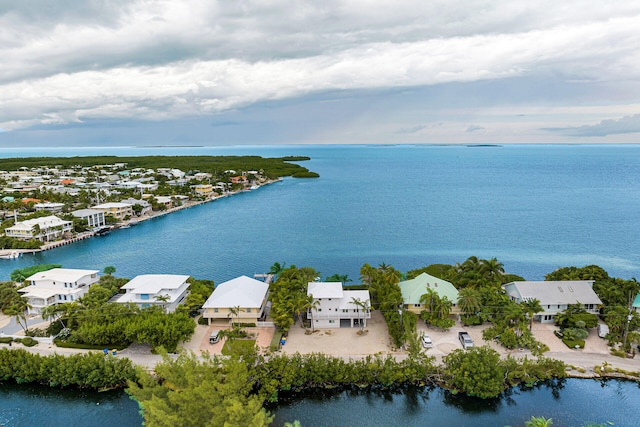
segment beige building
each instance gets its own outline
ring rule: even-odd
[[[18,222],[13,226],[5,229],[5,235],[9,237],[27,240],[33,239],[37,239],[45,242],[58,239],[62,237],[64,233],[72,231],[72,222],[61,219],[54,215],[37,218]]]
[[[132,217],[133,213],[132,205],[125,203],[113,202],[93,206],[91,209],[103,211],[106,215],[110,214],[115,218],[122,221],[127,217]]]
[[[218,285],[203,306],[203,317],[208,319],[209,324],[216,323],[229,323],[233,322],[248,323],[255,323],[264,317],[269,285],[264,282],[244,276],[236,278]],[[233,314],[231,309],[235,308],[239,309],[237,314]]]

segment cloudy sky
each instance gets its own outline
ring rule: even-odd
[[[395,0],[391,1],[191,0],[0,0],[0,147],[82,145],[212,145],[312,143],[601,143],[640,142],[640,1],[545,0],[529,1]]]

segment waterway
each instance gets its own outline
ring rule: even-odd
[[[265,271],[275,262],[315,267],[323,275],[346,274],[357,283],[361,265],[387,263],[403,271],[435,263],[462,263],[468,256],[497,257],[509,272],[537,281],[560,266],[597,264],[618,278],[640,277],[640,228],[637,220],[640,209],[640,146],[512,146],[494,147],[436,146],[320,146],[124,148],[44,149],[0,149],[0,157],[97,155],[102,154],[135,155],[255,154],[266,156],[307,155],[313,159],[303,164],[321,175],[320,179],[290,180],[144,222],[131,228],[16,260],[0,260],[0,279],[6,280],[13,269],[40,263],[57,263],[69,268],[98,269],[115,265],[117,277],[159,273],[185,274],[217,282]],[[611,421],[617,426],[638,425],[635,411],[640,403],[640,391],[635,383],[615,381],[602,384],[591,380],[567,380],[561,389],[543,387],[530,391],[516,391],[494,401],[479,401],[450,395],[438,388],[427,392],[318,394],[277,407],[277,426],[286,420],[301,419],[305,426],[338,425],[520,425],[532,415],[552,417],[559,427]],[[65,400],[62,393],[4,386],[0,407],[0,425],[140,425],[136,405],[123,394],[104,405],[124,405],[100,418],[96,395],[76,394]]]

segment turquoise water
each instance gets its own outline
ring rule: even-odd
[[[256,154],[265,156],[308,155],[313,159],[304,165],[322,176],[315,180],[289,180],[142,223],[135,227],[17,260],[0,260],[0,279],[6,279],[14,268],[40,263],[58,263],[70,268],[101,269],[112,264],[120,277],[157,273],[185,274],[219,283],[240,275],[266,271],[275,262],[313,266],[324,275],[347,274],[356,282],[363,263],[376,265],[384,262],[404,271],[433,263],[456,263],[473,255],[484,258],[497,257],[508,271],[536,281],[559,266],[597,264],[616,277],[638,277],[640,258],[638,215],[640,211],[640,146],[535,146],[487,147],[441,146],[332,146],[148,148],[0,149],[0,157],[36,156],[185,154]],[[604,387],[592,380],[568,380],[563,388],[516,392],[494,401],[476,401],[450,395],[439,389],[428,392],[338,394],[288,403],[277,409],[278,421],[304,419],[303,425],[397,425],[396,419],[407,425],[520,425],[533,414],[554,417],[554,425],[580,425],[589,421],[614,421],[616,426],[637,425],[634,415],[627,411],[640,403],[640,391],[635,383],[610,382]],[[35,390],[25,395],[18,393],[12,407],[0,421],[1,425],[31,425],[36,422],[12,422],[18,415],[32,413],[41,425],[75,425],[58,419],[68,413],[82,415],[97,399],[92,394],[61,401],[56,393]],[[136,405],[111,413],[103,425],[135,425]],[[333,424],[337,415],[350,422]],[[6,397],[17,395],[11,386]]]
[[[65,267],[101,269],[112,264],[121,277],[147,273],[177,273],[220,282],[244,274],[267,271],[273,262],[313,266],[326,276],[339,272],[357,281],[362,264],[390,264],[404,271],[433,263],[456,263],[473,255],[485,258],[496,257],[503,262],[507,271],[535,281],[560,266],[598,264],[615,276],[629,278],[638,275],[640,230],[637,219],[640,208],[640,146],[509,146],[497,147],[433,146],[318,146],[246,147],[61,149],[47,150],[1,149],[0,156],[121,154],[126,155],[167,154],[257,154],[266,156],[307,155],[313,159],[304,165],[322,175],[319,179],[301,180],[293,179],[140,224],[139,226],[15,261],[0,260],[0,278],[6,278],[14,268],[39,263],[62,263]]]

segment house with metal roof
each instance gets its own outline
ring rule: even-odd
[[[342,282],[313,282],[308,283],[307,294],[313,297],[314,305],[307,313],[307,317],[311,321],[314,328],[340,328],[341,326],[350,327],[359,326],[366,327],[367,319],[371,319],[371,305],[369,291],[365,290],[344,290]]]
[[[640,313],[640,294],[638,294],[635,299],[632,305],[633,308],[639,313]]]
[[[203,305],[203,317],[207,319],[209,324],[238,322],[243,323],[256,323],[265,316],[265,311],[267,303],[269,284],[243,275],[239,277],[217,285],[212,293]],[[238,313],[232,313],[237,309]]]
[[[459,314],[459,309],[457,305],[458,301],[458,290],[449,282],[439,278],[430,275],[426,273],[422,273],[415,278],[400,282],[399,286],[401,290],[405,309],[414,312],[418,314],[425,309],[424,305],[420,301],[421,297],[430,290],[434,291],[441,298],[445,297],[453,303],[451,314]]]
[[[25,283],[29,283],[29,285],[18,290],[28,301],[30,306],[28,309],[28,314],[40,314],[43,308],[56,304],[75,301],[83,296],[91,285],[99,281],[98,270],[85,270],[75,269],[55,268],[53,269],[36,273],[25,279]]]
[[[598,307],[602,302],[592,288],[594,281],[590,280],[575,280],[571,281],[517,281],[504,284],[503,287],[510,299],[518,303],[536,298],[544,309],[544,312],[534,315],[534,321],[545,323],[553,322],[556,314],[567,309],[569,304],[581,304],[589,313],[598,314]]]
[[[190,276],[184,275],[158,274],[150,274],[137,276],[122,287],[127,292],[119,296],[115,302],[122,303],[133,303],[142,308],[146,308],[154,305],[164,307],[166,312],[174,312],[178,305],[183,303],[188,293],[188,289],[190,285],[187,281]]]

